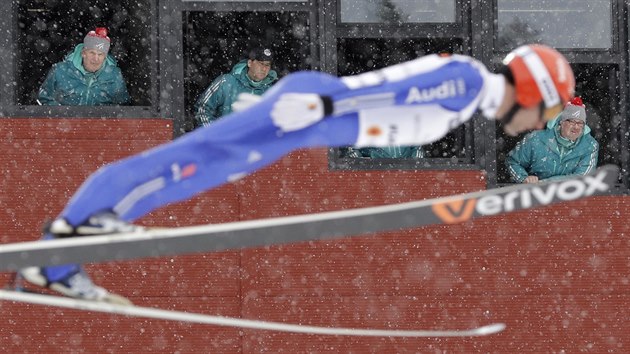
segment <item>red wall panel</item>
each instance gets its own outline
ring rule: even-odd
[[[459,329],[499,322],[508,324],[504,333],[480,338],[377,338],[292,334],[134,318],[0,301],[0,351],[35,353],[48,352],[281,353],[486,352],[630,352],[630,309],[630,250],[627,196],[593,198],[535,210],[485,218],[457,225],[435,226],[370,235],[358,235],[342,239],[211,253],[85,265],[97,283],[129,297],[137,304],[175,310],[309,325],[397,329]],[[0,242],[5,243],[38,239],[42,220],[56,216],[82,181],[92,172],[104,164],[170,140],[172,128],[168,119],[0,119],[0,191]],[[189,201],[158,210],[140,220],[141,224],[173,226],[224,222],[388,204],[480,190],[486,188],[483,171],[329,171],[325,148],[296,152],[252,176],[201,195]],[[10,274],[0,272],[0,282],[9,282]]]

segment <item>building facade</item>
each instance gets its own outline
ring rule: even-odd
[[[295,70],[315,69],[339,75],[356,74],[436,52],[450,52],[471,55],[495,69],[509,50],[523,43],[544,43],[557,48],[569,58],[577,77],[577,93],[584,98],[593,134],[601,145],[600,164],[615,163],[628,170],[630,163],[628,144],[628,14],[627,4],[620,0],[576,1],[457,0],[437,1],[386,0],[194,1],[127,0],[116,2],[98,0],[87,3],[76,1],[15,0],[1,4],[0,10],[11,16],[0,24],[0,30],[6,34],[0,41],[0,78],[4,84],[0,88],[1,115],[8,117],[159,117],[173,120],[176,137],[192,129],[191,109],[197,97],[217,75],[229,71],[250,47],[262,44],[274,49],[277,58],[274,67],[282,77]],[[96,26],[108,26],[113,40],[112,51],[123,70],[134,102],[131,106],[120,108],[76,109],[37,107],[35,97],[49,67],[73,48],[90,28]],[[508,179],[503,162],[505,155],[519,139],[505,136],[495,123],[474,119],[442,140],[426,147],[424,159],[383,161],[344,158],[339,151],[331,152],[330,165],[332,169],[482,169],[488,171],[488,185],[507,183]],[[627,186],[626,174],[620,184]]]
[[[588,122],[601,146],[600,163],[615,163],[627,172],[630,162],[628,146],[628,4],[619,0],[532,1],[524,0],[304,0],[300,1],[76,0],[15,0],[0,2],[4,16],[0,23],[0,244],[38,240],[43,220],[54,218],[87,176],[104,164],[164,143],[192,129],[191,108],[197,96],[216,76],[229,70],[251,46],[263,44],[276,52],[274,68],[282,76],[297,70],[314,69],[340,75],[354,74],[436,52],[470,54],[495,69],[510,48],[529,41],[554,45],[568,57],[577,76],[577,90],[587,104]],[[136,305],[213,315],[314,326],[411,330],[424,329],[468,329],[498,322],[507,324],[506,331],[496,335],[470,338],[407,338],[310,335],[185,323],[0,301],[0,351],[44,353],[264,353],[460,353],[629,352],[630,342],[630,264],[628,175],[625,171],[616,194],[472,220],[462,224],[438,225],[340,239],[85,265],[96,283],[130,298]],[[343,157],[339,149],[312,149],[295,152],[259,172],[186,201],[157,210],[138,221],[142,225],[172,227],[251,220],[407,202],[477,191],[508,182],[502,159],[517,140],[506,137],[494,121],[474,119],[426,149],[422,159],[367,159]],[[98,25],[110,28],[111,50],[123,71],[133,102],[121,107],[58,107],[37,105],[37,91],[47,71]],[[0,272],[0,286],[11,283],[12,274]]]

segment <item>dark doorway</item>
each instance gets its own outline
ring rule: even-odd
[[[274,53],[274,60],[272,67],[280,78],[293,71],[310,69],[318,65],[311,52],[311,43],[308,12],[211,12],[194,11],[183,13],[184,39],[184,58],[185,102],[187,113],[186,130],[193,130],[192,109],[197,98],[217,76],[229,72],[236,63],[245,58],[250,49],[259,46],[269,47]]]
[[[151,0],[123,0],[119,1],[99,0],[84,1],[76,0],[18,0],[17,33],[17,76],[16,100],[18,105],[35,105],[40,85],[53,64],[60,61],[80,43],[88,32],[96,27],[107,27],[112,41],[110,52],[118,62],[126,81],[133,105],[147,106],[151,105],[152,66],[151,55],[151,26],[153,26]]]

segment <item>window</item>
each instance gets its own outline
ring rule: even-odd
[[[444,52],[451,53],[461,53],[462,49],[461,40],[453,39],[388,39],[380,38],[378,39],[339,39],[337,46],[338,68],[338,76],[344,76],[353,75],[381,68],[417,58],[428,54]],[[466,124],[449,133],[445,138],[432,144],[423,146],[423,157],[441,158],[459,161],[472,159],[472,135],[470,127]],[[340,149],[340,155],[345,157],[345,149]]]
[[[185,104],[188,114],[185,130],[193,130],[192,109],[197,98],[217,76],[230,71],[235,64],[246,57],[249,50],[260,45],[270,47],[274,53],[274,60],[272,67],[280,78],[293,71],[310,69],[315,65],[311,51],[311,41],[308,12],[259,12],[255,11],[231,12],[192,11],[183,13],[184,38]]]
[[[455,21],[455,10],[456,2],[453,0],[346,0],[340,0],[340,13],[341,22],[348,23],[443,23]]]
[[[152,62],[151,49],[153,22],[151,12],[151,0],[130,0],[112,1],[106,0],[72,1],[19,0],[17,8],[17,72],[15,105],[35,105],[39,88],[53,64],[62,60],[78,44],[82,43],[87,32],[97,27],[107,27],[112,41],[110,52],[116,59],[123,73],[133,105],[148,106],[152,104],[151,86],[156,75],[152,70],[155,66]]]
[[[610,0],[547,0],[543,2],[531,0],[498,0],[498,39],[495,50],[510,50],[519,45],[527,43],[544,43],[559,48],[574,48],[607,49],[612,47],[612,5]]]
[[[587,119],[587,125],[592,129],[591,134],[600,145],[598,165],[611,164],[622,166],[621,156],[622,146],[621,141],[625,138],[621,136],[622,126],[622,118],[620,114],[618,86],[617,80],[618,70],[615,65],[593,64],[579,64],[572,65],[576,78],[576,95],[581,96],[586,107]],[[505,165],[505,159],[508,153],[524,136],[523,134],[517,137],[509,137],[502,133],[501,128],[497,128],[498,176],[498,183],[510,183],[511,181]]]

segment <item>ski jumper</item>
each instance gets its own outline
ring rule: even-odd
[[[90,176],[71,199],[59,216],[75,226],[84,222],[93,214],[104,211],[114,211],[122,220],[132,221],[166,204],[183,200],[228,182],[237,180],[272,163],[288,153],[300,148],[354,146],[422,145],[438,140],[452,129],[469,120],[478,109],[482,109],[487,117],[493,117],[503,97],[505,84],[502,76],[489,73],[481,63],[469,57],[431,55],[380,70],[359,75],[339,78],[320,72],[298,72],[285,77],[263,96],[261,102],[241,112],[235,112],[208,126],[200,128],[173,141],[103,167]],[[270,113],[275,101],[284,93],[313,93],[332,98],[334,109],[333,114],[312,125],[300,130],[285,132],[273,124]],[[47,267],[47,275],[51,281],[74,269],[77,265]]]

